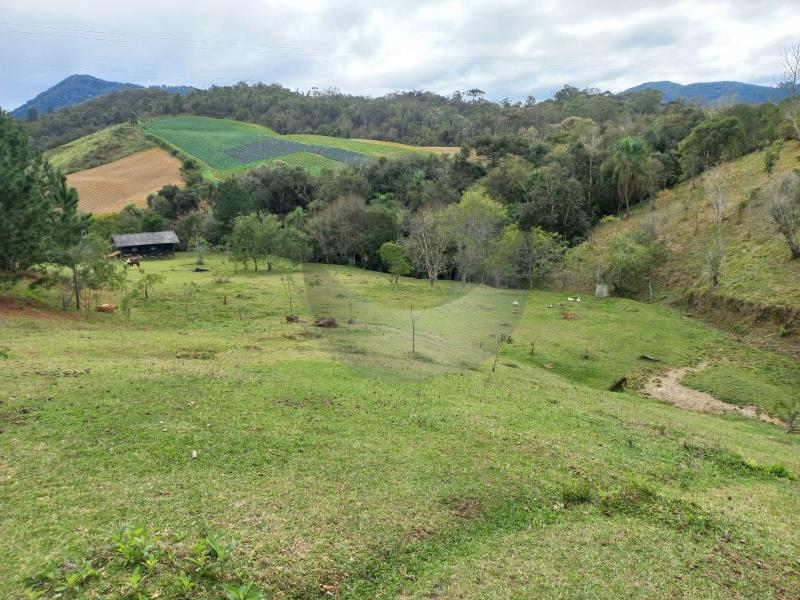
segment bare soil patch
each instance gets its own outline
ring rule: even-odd
[[[722,401],[705,392],[695,390],[681,384],[681,380],[687,373],[701,371],[709,366],[703,363],[693,367],[683,367],[671,370],[662,375],[656,376],[647,381],[642,390],[652,397],[687,410],[698,412],[717,414],[736,414],[759,419],[765,422],[780,426],[786,426],[781,420],[774,418],[752,406],[739,406]]]
[[[47,320],[86,320],[85,314],[75,311],[63,311],[59,310],[37,301],[26,298],[17,298],[10,296],[0,296],[0,316],[10,317],[19,316],[24,316]]]
[[[182,183],[181,170],[182,162],[161,148],[152,148],[94,168],[73,173],[67,176],[68,185],[75,187],[79,195],[79,206],[82,210],[99,214],[117,212],[130,203],[141,207],[146,206],[146,200],[148,195],[157,191],[165,185]]]

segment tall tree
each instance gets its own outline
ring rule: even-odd
[[[783,51],[782,57],[784,69],[783,86],[789,87],[790,93],[789,99],[786,102],[786,116],[793,128],[797,139],[800,140],[800,96],[798,92],[798,86],[800,83],[800,41]]]
[[[368,212],[366,202],[363,198],[349,194],[336,200],[312,218],[309,224],[309,230],[320,249],[326,260],[341,260],[353,265],[359,252],[367,222]]]
[[[589,206],[592,206],[593,177],[594,171],[594,163],[600,151],[602,141],[600,128],[595,125],[590,128],[588,132],[584,133],[579,139],[584,148],[589,160],[588,169],[588,177],[587,190]]]
[[[678,149],[685,174],[690,173],[693,179],[699,169],[703,170],[715,165],[722,161],[730,160],[741,155],[746,150],[746,138],[743,126],[737,117],[723,116],[707,120],[695,127],[689,135],[680,142]]]
[[[70,269],[72,290],[77,309],[80,310],[80,292],[88,282],[93,271],[102,269],[98,262],[102,257],[103,250],[91,240],[84,243],[84,238],[92,222],[92,215],[79,212],[77,190],[67,185],[66,178],[59,173],[53,173],[53,203],[55,210],[52,237],[51,262]],[[108,254],[107,243],[105,253]]]
[[[501,225],[506,217],[505,209],[496,201],[491,199],[484,190],[474,189],[465,192],[460,202],[449,206],[445,214],[445,222],[448,233],[455,246],[455,261],[462,283],[466,283],[483,266],[483,262],[488,255],[492,241],[497,237]]]
[[[798,239],[797,230],[800,226],[800,175],[794,172],[785,174],[781,179],[772,183],[766,190],[768,215],[776,231],[783,236],[789,248],[792,259],[800,259],[800,243]]]
[[[216,219],[222,224],[226,232],[229,231],[236,216],[249,213],[253,210],[253,204],[251,196],[249,192],[241,186],[238,180],[234,178],[229,178],[218,184],[214,189],[210,199]]]
[[[53,176],[48,167],[32,149],[25,131],[21,125],[15,124],[5,112],[0,111],[0,271],[8,275],[14,275],[43,260],[46,254],[46,241],[52,229],[52,192]]]
[[[523,230],[538,226],[549,231],[557,232],[569,240],[576,241],[585,234],[591,223],[592,211],[581,184],[557,166],[549,165],[536,170],[533,175],[530,191],[530,201],[519,206],[517,210],[518,223]]]
[[[251,213],[246,215],[240,215],[233,220],[233,225],[229,240],[234,259],[246,265],[252,260],[254,269],[257,272],[259,261],[268,261],[268,270],[272,270],[272,262],[278,253],[280,224],[276,216],[262,213]]]
[[[443,221],[443,212],[436,212],[428,210],[419,212],[412,215],[409,221],[409,236],[406,243],[409,257],[416,268],[426,273],[431,286],[443,271],[447,263],[447,251],[449,244],[449,240],[445,233]]]
[[[648,154],[646,142],[642,138],[630,137],[625,137],[614,144],[611,155],[609,158],[611,171],[616,184],[619,202],[625,202],[625,216],[629,216],[631,199],[636,192],[638,183],[644,175]]]

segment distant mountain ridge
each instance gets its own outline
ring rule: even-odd
[[[730,101],[735,103],[756,104],[767,102],[779,102],[789,96],[790,90],[781,88],[757,85],[733,81],[701,82],[684,85],[668,81],[657,81],[640,84],[622,93],[633,93],[648,89],[655,89],[662,92],[664,102],[682,99],[705,105]]]
[[[27,118],[30,110],[34,109],[40,115],[45,114],[51,110],[56,111],[62,108],[79,104],[85,101],[114,92],[130,89],[137,89],[145,87],[137,84],[108,81],[84,74],[76,74],[70,76],[41,93],[10,113],[13,117],[21,119]],[[188,86],[165,86],[150,86],[151,89],[158,89],[172,93],[187,93],[195,89]]]

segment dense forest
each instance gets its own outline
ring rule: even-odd
[[[604,128],[612,124],[634,133],[646,130],[662,109],[660,92],[653,90],[618,95],[591,89],[580,90],[566,85],[550,99],[538,102],[531,96],[523,102],[491,102],[484,99],[482,91],[476,89],[454,93],[448,97],[420,91],[400,92],[376,98],[347,95],[334,90],[296,93],[278,85],[241,84],[197,90],[185,95],[171,94],[161,90],[141,89],[116,92],[39,118],[27,124],[32,137],[40,149],[52,148],[107,126],[128,121],[134,116],[139,119],[160,115],[184,113],[236,119],[265,125],[281,133],[304,133],[398,141],[411,144],[459,146],[486,135],[516,135],[531,128],[538,130],[561,123],[571,117],[590,119]],[[780,121],[780,112],[775,105],[752,106],[742,104],[722,110],[741,117],[746,127],[763,129],[771,119]]]

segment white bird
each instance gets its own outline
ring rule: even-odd
[[[196,450],[192,450],[191,455],[192,459],[196,459],[198,456],[198,454]]]
[[[512,301],[512,305],[514,306],[518,306],[519,305],[519,301]]]
[[[572,302],[573,301],[575,300],[571,297],[568,297],[568,301]]]
[[[581,298],[579,296],[576,300],[577,302],[581,302]]]

